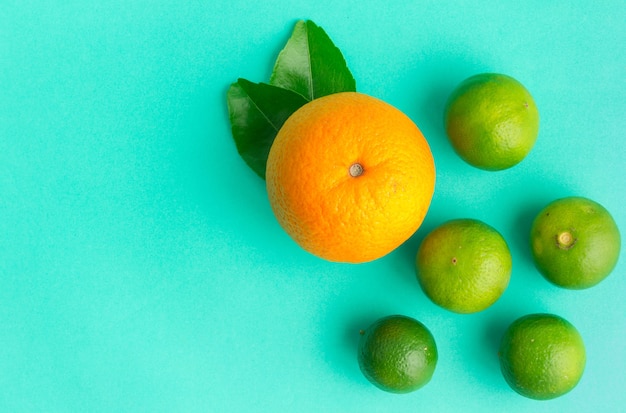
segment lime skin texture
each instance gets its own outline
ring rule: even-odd
[[[494,73],[482,73],[470,77],[461,82],[453,91],[446,102],[444,112],[444,122],[447,135],[456,153],[469,164],[478,168],[491,171],[508,169],[522,161],[534,147],[539,131],[539,114],[536,104],[528,90],[519,82],[510,76]]]
[[[579,382],[585,369],[586,361],[586,352],[583,340],[577,329],[568,321],[558,315],[537,313],[526,315],[515,320],[508,328],[503,335],[498,353],[502,375],[511,388],[524,397],[539,400],[545,400],[557,398],[571,391]]]
[[[358,362],[363,375],[373,384],[382,390],[392,393],[408,393],[420,389],[430,381],[436,368],[438,357],[437,347],[433,336],[426,326],[413,318],[401,315],[393,315],[379,319],[361,333],[358,350]]]
[[[549,281],[558,286],[570,289],[585,289],[596,285],[606,278],[616,266],[620,255],[621,239],[617,225],[610,213],[599,203],[583,197],[567,197],[553,201],[537,214],[533,222],[530,234],[530,246],[535,264],[540,273]]]
[[[498,231],[484,222],[474,219],[455,219],[443,223],[428,234],[421,243],[416,256],[416,266],[417,278],[425,294],[436,304],[445,309],[462,314],[474,313],[484,310],[496,302],[505,291],[509,283],[512,270],[512,258],[506,241]]]

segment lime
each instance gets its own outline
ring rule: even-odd
[[[394,393],[406,393],[414,391],[422,387],[429,382],[433,375],[438,357],[437,348],[433,337],[429,330],[420,322],[410,317],[399,315],[394,315],[382,318],[373,323],[367,330],[361,332],[358,353],[358,360],[360,368],[366,378],[376,386],[383,390]]]
[[[473,166],[487,170],[501,170],[509,168],[521,162],[534,146],[539,131],[539,114],[533,98],[523,85],[508,75],[485,73],[472,76],[459,84],[451,94],[446,102],[444,115],[446,132],[453,147],[460,157]]]
[[[578,383],[582,376],[586,361],[586,354],[583,341],[579,333],[573,325],[566,320],[558,316],[550,314],[531,314],[522,317],[513,322],[503,335],[498,355],[503,376],[512,389],[525,397],[541,400],[556,398],[572,390]]]
[[[498,231],[483,222],[473,219],[459,219],[449,221],[436,228],[425,237],[420,246],[416,257],[417,277],[426,295],[436,304],[446,309],[459,313],[471,313],[483,310],[495,303],[508,286],[512,267],[512,259],[507,243]]]
[[[620,254],[620,234],[616,224],[609,212],[601,205],[594,201],[581,197],[568,197],[554,201],[545,207],[535,218],[531,228],[530,243],[533,257],[537,268],[544,277],[555,285],[571,289],[583,289],[596,285],[610,274],[616,265]]]

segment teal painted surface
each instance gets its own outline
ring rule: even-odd
[[[546,2],[394,1],[265,2],[263,7],[247,1],[23,2],[8,0],[0,8],[0,410],[4,412],[303,412],[464,411],[551,412],[619,411],[625,404],[626,259],[622,256],[612,276],[588,291],[565,291],[549,285],[533,267],[527,243],[531,219],[547,202],[566,195],[583,195],[604,204],[626,234],[624,115],[626,111],[626,11],[621,1],[587,2]],[[404,246],[380,260],[362,265],[332,264],[310,256],[293,243],[274,220],[262,182],[237,155],[230,133],[225,98],[227,87],[239,77],[266,82],[276,56],[300,18],[311,19],[324,28],[343,53],[360,91],[379,97],[404,111],[419,125],[431,145],[438,169],[436,193],[424,225]],[[534,96],[542,118],[537,146],[521,164],[504,172],[486,172],[471,167],[458,158],[445,138],[442,122],[444,101],[462,79],[484,71],[507,73],[522,82]],[[423,236],[446,219],[480,218],[500,231],[510,244],[514,263],[510,286],[495,306],[475,315],[454,315],[429,302],[415,279],[413,259]],[[496,355],[499,338],[507,324],[522,314],[549,311],[567,318],[580,330],[588,349],[588,367],[577,389],[549,403],[526,400],[510,390],[501,376]],[[357,332],[379,317],[397,313],[415,317],[431,329],[439,348],[439,364],[431,382],[416,393],[400,396],[383,393],[364,380],[356,361]]]

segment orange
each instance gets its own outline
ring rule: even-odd
[[[303,249],[321,258],[335,262],[359,263],[374,260],[391,252],[409,238],[420,226],[427,212],[433,195],[435,182],[435,165],[428,143],[416,125],[401,111],[376,98],[356,92],[343,92],[312,100],[289,117],[279,131],[268,155],[266,177],[269,202],[280,225]]]

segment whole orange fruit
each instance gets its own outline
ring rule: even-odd
[[[266,183],[270,204],[281,226],[302,248],[317,256],[330,261],[356,263],[371,261],[389,253],[409,238],[420,226],[426,214],[433,195],[435,182],[435,169],[433,157],[427,142],[416,125],[398,109],[376,98],[356,92],[343,92],[315,99],[303,106],[290,116],[280,129],[270,150],[267,162]]]

